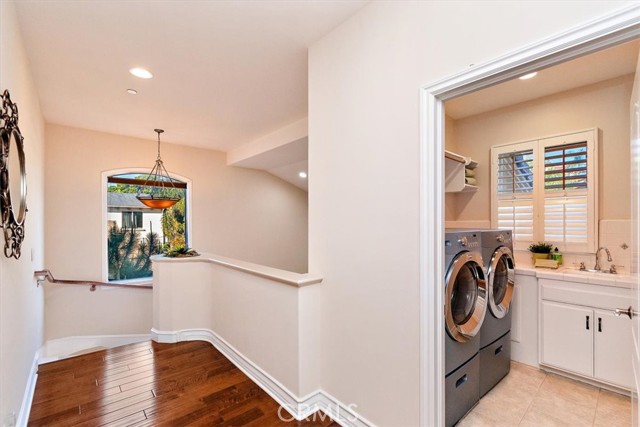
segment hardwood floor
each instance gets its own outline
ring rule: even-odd
[[[153,342],[145,342],[87,354],[39,366],[37,382],[28,426],[110,426],[218,426],[222,427],[243,426],[340,427],[320,412],[303,421],[288,421],[291,417],[286,411],[280,410],[285,420],[279,419],[279,405],[210,344],[205,342],[192,341],[173,344],[160,344]]]

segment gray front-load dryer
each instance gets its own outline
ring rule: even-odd
[[[488,310],[480,331],[480,391],[481,397],[497,384],[510,371],[510,355],[511,343],[510,339],[511,319],[511,304],[515,288],[515,262],[513,257],[512,230],[486,230],[480,231],[483,258],[485,262],[486,270]]]
[[[445,423],[447,427],[454,425],[476,404],[480,397],[480,383],[479,360],[480,338],[479,333],[487,310],[485,270],[481,255],[480,234],[476,232],[446,230],[445,235],[445,264],[446,268],[445,283],[445,327],[446,331],[445,346]]]

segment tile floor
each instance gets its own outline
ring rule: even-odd
[[[577,427],[584,426],[603,427],[631,425],[631,406],[629,398],[618,394],[537,369],[517,362],[512,362],[510,374],[495,387],[459,422],[458,427],[505,427],[520,426],[524,427],[543,426],[566,426]]]

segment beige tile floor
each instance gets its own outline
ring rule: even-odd
[[[541,426],[565,426],[578,427],[583,426],[604,427],[604,426],[631,426],[631,405],[628,397],[553,374],[547,373],[524,364],[512,362],[510,373],[493,389],[459,422],[458,427],[503,427],[520,426],[524,427]]]

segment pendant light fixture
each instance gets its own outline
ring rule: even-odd
[[[142,186],[138,187],[137,199],[142,203],[147,206],[154,209],[165,209],[175,205],[182,198],[178,196],[176,191],[169,191],[172,189],[177,189],[163,164],[160,152],[160,135],[165,131],[161,129],[154,129],[158,136],[158,147],[157,158],[153,167]],[[143,187],[151,187],[150,193],[142,193]]]

